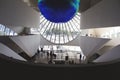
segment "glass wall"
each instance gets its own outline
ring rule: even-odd
[[[101,35],[102,38],[120,38],[120,27],[114,27],[110,28],[107,29],[110,29],[102,34]]]
[[[5,26],[1,24],[0,25],[0,35],[3,36],[11,36],[18,35],[18,34],[6,26]]]

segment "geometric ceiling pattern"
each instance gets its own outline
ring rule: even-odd
[[[49,41],[56,44],[63,44],[73,40],[74,39],[75,39],[80,32],[80,13],[77,13],[72,19],[67,22],[63,23],[62,22],[60,23],[55,23],[48,20],[41,14],[40,19],[40,25],[39,23],[40,30],[40,34]]]

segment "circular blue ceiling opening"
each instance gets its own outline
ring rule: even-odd
[[[40,11],[44,17],[48,20],[52,22],[59,23],[60,23],[63,22],[61,23],[67,22],[73,18],[77,12],[79,8],[80,0],[38,0],[38,6]]]

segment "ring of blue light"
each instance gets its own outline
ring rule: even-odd
[[[77,12],[79,8],[80,0],[39,0],[38,5],[40,11],[43,16],[48,20],[52,22],[58,23],[63,22],[61,23],[66,22],[67,22],[73,18]]]

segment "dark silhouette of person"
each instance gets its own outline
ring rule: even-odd
[[[40,53],[40,51],[41,50],[37,49],[37,53]]]
[[[88,36],[88,34],[85,35]]]
[[[49,52],[47,50],[47,57],[49,57]]]
[[[56,54],[53,54],[54,59],[56,59]]]
[[[71,63],[74,64],[74,60],[73,59]]]
[[[53,53],[54,52],[50,51],[50,60],[54,59],[53,58]]]
[[[68,61],[68,56],[67,57],[66,55],[65,60]]]
[[[80,53],[80,59],[79,60],[81,64],[81,61],[82,55]]]
[[[48,51],[47,52],[47,61],[49,59],[49,55],[50,55]]]
[[[43,48],[41,48],[41,52],[43,52]]]
[[[65,60],[66,64],[70,63],[68,62],[69,58],[68,54],[66,57],[65,55]]]

